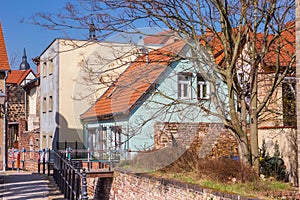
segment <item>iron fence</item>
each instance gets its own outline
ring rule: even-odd
[[[66,155],[58,152],[53,152],[54,161],[53,170],[53,176],[59,188],[63,193],[65,198],[72,200],[80,200],[78,199],[86,200],[88,199],[87,190],[86,173],[85,168],[81,169],[77,162],[72,161],[67,159],[64,155]]]

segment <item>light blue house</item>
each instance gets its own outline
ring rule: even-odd
[[[150,52],[140,57],[129,66],[112,85],[86,112],[81,115],[81,120],[84,127],[84,136],[87,147],[94,151],[93,156],[98,159],[108,159],[108,151],[121,151],[121,157],[131,156],[129,152],[134,153],[139,151],[152,149],[154,144],[154,130],[155,124],[163,122],[178,123],[211,122],[220,122],[219,118],[215,117],[208,112],[204,112],[201,108],[205,107],[208,110],[214,110],[211,100],[211,92],[215,90],[218,85],[209,83],[199,71],[199,68],[195,64],[179,55],[185,55],[189,54],[189,49],[183,40]],[[201,68],[209,70],[208,65]],[[210,76],[207,72],[205,76]]]

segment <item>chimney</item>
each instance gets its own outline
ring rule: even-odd
[[[89,34],[89,39],[96,39],[96,29],[94,25],[94,23],[92,23],[91,25],[90,23]]]

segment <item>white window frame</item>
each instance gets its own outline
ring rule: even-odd
[[[178,99],[191,99],[192,97],[191,93],[192,89],[192,74],[188,73],[179,73],[177,77],[178,93]],[[187,80],[184,80],[185,79]]]
[[[197,74],[197,96],[198,100],[207,99],[211,98],[210,97],[210,91],[209,82],[205,80],[201,74]],[[206,91],[204,95],[204,90]],[[200,80],[201,79],[203,80]]]

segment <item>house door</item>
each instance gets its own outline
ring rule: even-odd
[[[8,127],[8,148],[13,148],[18,149],[19,145],[18,146],[19,138],[19,125],[17,124],[9,124]]]
[[[88,136],[88,146],[93,153],[92,154],[94,159],[107,160],[108,160],[109,156],[109,154],[107,146],[107,128],[102,126],[101,127],[94,129],[89,129]]]

